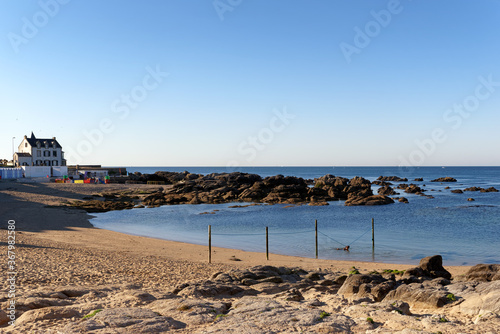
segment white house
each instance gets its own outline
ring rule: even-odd
[[[25,135],[23,140],[19,146],[18,151],[14,155],[15,166],[66,166],[66,161],[64,158],[64,153],[61,146],[54,136],[52,139],[36,138],[32,131],[30,138]]]

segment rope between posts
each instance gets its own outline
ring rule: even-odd
[[[319,233],[328,238],[332,240],[345,247],[346,246],[347,246],[333,238],[326,234],[318,230],[318,234]]]
[[[264,233],[247,233],[249,234],[241,233],[212,233],[212,235],[216,235],[233,236],[252,236],[257,235],[261,236],[266,234]],[[306,230],[308,231],[288,232],[270,232],[267,234],[272,235],[280,235],[293,234],[297,234],[310,233],[315,231],[313,230]]]
[[[370,231],[371,231],[371,228],[369,229],[360,236],[350,243],[349,245],[351,245],[355,242],[359,240],[359,239],[365,235]]]

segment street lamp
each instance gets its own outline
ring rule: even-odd
[[[12,161],[14,165],[14,143],[15,137],[12,137]]]

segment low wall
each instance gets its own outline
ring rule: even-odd
[[[27,178],[44,177],[51,176],[51,167],[49,166],[24,166],[20,167],[24,170],[25,177]]]

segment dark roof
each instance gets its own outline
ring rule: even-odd
[[[26,138],[26,139],[31,146],[33,147],[37,147],[37,143],[40,142],[40,144],[43,148],[45,146],[45,142],[49,143],[49,147],[54,147],[53,144],[54,142],[56,146],[56,148],[62,148],[62,146],[58,143],[56,139],[48,138],[36,138],[32,131],[31,136],[32,137]]]
[[[31,154],[22,152],[16,152],[17,156],[20,157],[31,157]]]

